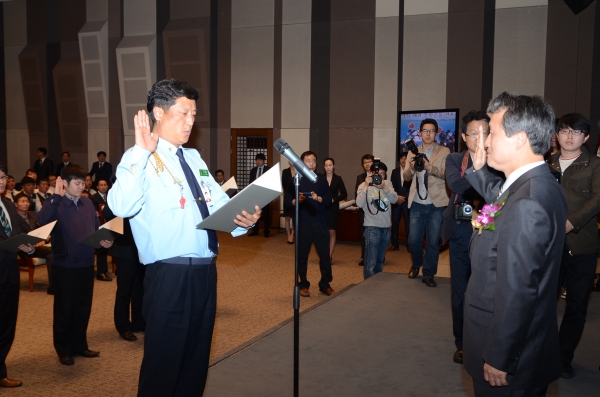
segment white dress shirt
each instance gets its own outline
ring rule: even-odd
[[[178,148],[167,141],[159,138],[156,151],[168,169],[183,184],[183,196],[186,200],[184,210],[180,206],[181,192],[180,185],[174,182],[173,178],[167,170],[156,172],[152,164],[156,165],[156,160],[151,152],[136,145],[125,152],[116,171],[117,180],[108,193],[108,205],[115,215],[122,217],[130,217],[130,223],[141,261],[145,265],[177,256],[204,258],[214,256],[208,247],[207,231],[195,228],[202,218],[176,154]],[[199,171],[208,170],[206,163],[202,160],[197,150],[183,148],[184,156],[199,184],[208,187],[212,200],[207,205],[211,214],[227,202],[229,198],[211,175],[201,176]],[[246,233],[246,228],[239,227],[230,233],[236,236]]]

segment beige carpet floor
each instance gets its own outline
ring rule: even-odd
[[[88,332],[88,341],[91,349],[101,351],[101,357],[92,359],[76,357],[74,366],[68,367],[59,364],[52,342],[52,311],[53,297],[46,294],[47,280],[46,268],[36,270],[34,293],[28,292],[27,273],[21,273],[21,288],[19,312],[15,341],[7,359],[9,377],[23,380],[24,384],[22,388],[0,390],[0,396],[120,396],[136,396],[138,375],[143,352],[143,334],[138,334],[138,342],[127,342],[119,338],[113,323],[113,310],[116,282],[95,282],[93,307]],[[293,316],[292,297],[294,278],[294,246],[287,244],[285,233],[274,234],[270,238],[241,236],[235,239],[226,234],[220,233],[221,254],[218,263],[218,305],[211,359],[215,360]],[[360,256],[360,245],[338,244],[333,256],[333,288],[337,291],[363,280],[362,267],[357,266]],[[318,258],[313,249],[310,256],[308,277],[312,284],[310,298],[301,298],[301,311],[313,306],[327,297],[318,292],[317,284],[319,279]],[[384,272],[407,273],[411,262],[405,247],[401,246],[399,251],[389,252],[386,258]]]

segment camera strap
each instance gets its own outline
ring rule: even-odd
[[[373,213],[370,208],[369,206],[368,193],[368,188],[367,186],[367,190],[366,194],[367,196],[366,198],[367,208],[369,212],[370,213],[375,216],[376,215],[377,215],[379,211],[379,207],[377,208],[377,212]],[[375,188],[378,192],[379,198],[379,202],[381,199],[381,192],[379,189]]]
[[[463,157],[460,174],[462,178],[464,175],[468,165],[469,153],[469,151],[467,150],[464,157]],[[456,193],[454,201],[456,202],[458,198],[458,193]]]

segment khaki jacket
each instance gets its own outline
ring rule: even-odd
[[[448,205],[449,200],[449,196],[446,189],[445,176],[445,168],[446,158],[450,152],[448,148],[439,145],[434,142],[432,152],[429,161],[433,167],[429,173],[427,190],[435,207],[444,207]],[[417,190],[417,183],[413,182],[411,185],[408,200],[408,206],[411,207],[414,198]],[[403,173],[405,181],[411,181],[416,174],[413,175],[409,165]],[[413,152],[409,152],[406,160],[408,165],[414,157]],[[419,147],[419,152],[422,152],[422,147]]]

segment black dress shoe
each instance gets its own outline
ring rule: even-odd
[[[84,351],[77,354],[83,357],[90,358],[98,357],[100,354],[100,352],[99,351],[86,350]]]
[[[572,365],[569,363],[562,363],[561,368],[561,377],[566,379],[570,379],[574,377],[574,371]]]
[[[453,362],[460,364],[463,364],[463,350],[461,349],[457,349],[453,356]]]
[[[358,265],[359,266],[364,266],[364,260],[361,260]]]
[[[69,366],[74,365],[74,360],[72,356],[64,356],[66,357],[62,357],[59,359],[61,364]]]
[[[411,267],[408,274],[408,278],[413,279],[417,277],[419,273],[419,269],[414,267]]]
[[[437,285],[433,278],[424,278],[426,279],[422,279],[422,282],[426,284],[427,287],[436,287]]]
[[[137,341],[137,337],[130,331],[125,331],[127,332],[120,333],[120,337],[125,340],[130,342]]]
[[[47,294],[50,295],[54,295],[54,290],[50,287],[48,287],[47,290]]]
[[[97,280],[102,281],[112,281],[112,278],[110,277],[105,273],[101,273],[96,276]]]

